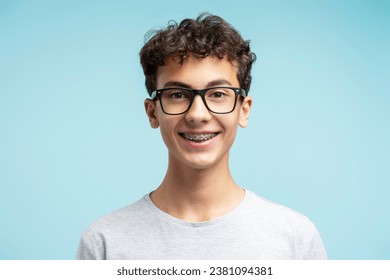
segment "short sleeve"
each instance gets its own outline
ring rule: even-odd
[[[297,242],[298,252],[297,259],[310,260],[326,260],[327,256],[326,251],[319,233],[317,229],[313,223],[310,220],[305,228],[301,228],[300,232],[298,233]]]
[[[78,248],[75,259],[78,260],[95,260],[97,259],[95,255],[91,249],[84,235],[83,235],[80,240]]]

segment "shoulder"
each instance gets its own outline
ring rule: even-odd
[[[313,222],[306,216],[285,206],[279,204],[268,200],[254,193],[249,191],[248,208],[247,214],[254,223],[260,224],[262,228],[266,228],[270,232],[272,232],[276,235],[283,235],[293,241],[294,246],[296,246],[296,258],[301,259],[326,259],[326,253],[319,233]]]
[[[137,201],[125,207],[121,208],[106,215],[100,218],[92,223],[86,228],[84,232],[84,236],[89,236],[93,234],[102,234],[110,232],[108,231],[117,232],[121,232],[125,228],[132,224],[136,223],[143,220],[148,214],[148,208],[146,205],[145,200],[146,199],[142,198]]]
[[[150,211],[145,201],[145,197],[134,203],[106,215],[92,223],[84,230],[81,238],[76,256],[76,259],[106,259],[107,255],[106,248],[108,243],[112,245],[115,240],[122,240],[125,236],[130,243],[133,238],[132,234],[137,230],[144,225],[150,215]]]
[[[142,227],[142,226],[148,219],[150,215],[150,211],[148,207],[145,202],[145,198],[141,198],[141,199],[125,207],[119,209],[106,215],[91,223],[84,231],[82,237],[87,242],[92,243],[89,245],[99,244],[108,241],[109,238],[116,238],[128,234],[136,228]]]
[[[248,191],[248,197],[249,195],[248,204],[248,209],[255,218],[264,219],[268,221],[272,221],[273,220],[278,223],[283,222],[286,226],[311,225],[313,224],[310,219],[306,216],[292,209],[277,203],[271,201],[264,198],[253,192]]]

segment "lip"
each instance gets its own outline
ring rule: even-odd
[[[220,133],[220,131],[207,130],[197,131],[192,131],[188,130],[190,131],[179,131],[179,134],[185,134],[183,133],[194,134],[205,134]]]

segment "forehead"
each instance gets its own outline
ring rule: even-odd
[[[237,68],[234,62],[229,61],[226,57],[221,58],[209,56],[201,58],[190,55],[183,58],[175,56],[166,58],[163,66],[158,67],[157,74],[157,88],[163,88],[167,83],[178,82],[189,86],[192,88],[203,88],[212,81],[219,80],[226,80],[232,86],[238,87],[239,83],[237,77]]]

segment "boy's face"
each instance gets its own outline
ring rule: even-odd
[[[192,105],[186,113],[179,115],[168,115],[164,113],[158,100],[154,102],[149,99],[145,99],[145,108],[152,128],[160,127],[162,137],[169,151],[170,164],[186,165],[198,169],[209,168],[218,164],[227,164],[229,151],[236,135],[238,125],[244,128],[247,124],[252,102],[251,97],[247,97],[241,102],[239,97],[234,111],[228,114],[215,114],[208,111],[200,96],[196,95]],[[237,68],[225,58],[221,59],[213,57],[197,58],[189,55],[181,64],[176,58],[166,58],[164,66],[159,67],[157,74],[157,89],[161,89],[174,86],[195,89],[203,89],[214,86],[240,87],[237,78]],[[208,139],[199,143],[199,138]]]

